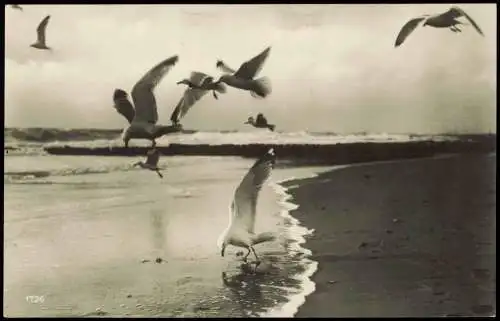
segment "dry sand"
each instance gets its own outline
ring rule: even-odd
[[[316,283],[316,291],[308,297],[296,316],[301,317],[353,316],[364,317],[472,315],[492,316],[496,312],[496,279],[496,155],[476,155],[377,163],[359,165],[323,174],[316,178],[289,182],[287,186],[301,184],[290,191],[300,208],[292,214],[306,226],[315,229],[314,235],[309,238],[305,246],[313,251],[313,259],[319,262],[319,268],[313,278]]]

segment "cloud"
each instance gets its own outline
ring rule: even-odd
[[[262,112],[282,130],[304,130],[346,132],[364,131],[393,132],[494,131],[496,104],[496,16],[492,5],[468,5],[463,7],[480,25],[485,33],[483,38],[470,27],[459,35],[445,29],[419,28],[398,49],[393,47],[395,37],[403,24],[410,18],[424,13],[445,11],[449,5],[247,5],[229,6],[223,5],[61,6],[27,6],[24,12],[6,9],[5,101],[7,126],[87,127],[119,128],[125,126],[125,121],[112,107],[112,94],[115,88],[130,90],[138,79],[159,61],[175,54],[180,56],[179,62],[156,89],[161,123],[168,123],[171,111],[182,95],[183,87],[174,84],[195,69],[218,77],[214,61],[222,59],[235,68],[272,44],[271,54],[261,73],[272,80],[273,93],[265,100],[255,99],[245,92],[232,88],[217,101],[207,94],[184,119],[184,127],[202,129],[244,129],[243,121],[252,113]],[[47,40],[54,52],[37,51],[28,46],[35,40],[35,27],[46,14],[52,15],[47,31]]]

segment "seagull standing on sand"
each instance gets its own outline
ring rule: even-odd
[[[163,176],[160,171],[160,170],[157,165],[158,165],[159,158],[160,154],[158,150],[156,148],[150,149],[147,154],[147,158],[145,163],[141,161],[138,162],[132,165],[135,167],[136,166],[140,166],[141,168],[148,169],[154,171],[158,174],[160,178],[163,178]]]
[[[212,90],[214,98],[218,99],[216,92],[222,93],[226,93],[226,86],[222,83],[217,83],[213,82],[213,78],[201,72],[192,72],[190,78],[181,80],[176,84],[184,84],[188,86],[183,95],[183,96],[175,108],[171,116],[171,120],[175,125],[180,121],[194,104],[204,96],[208,91]]]
[[[11,4],[11,6],[10,4],[11,8],[16,9],[22,11],[23,11],[23,9],[20,5],[16,4]]]
[[[276,157],[272,147],[268,152],[255,163],[244,177],[242,181],[235,191],[234,198],[231,207],[230,225],[228,227],[218,240],[218,245],[221,250],[221,256],[224,256],[225,250],[228,245],[245,248],[248,252],[243,259],[246,263],[248,257],[251,251],[255,255],[257,266],[261,263],[255,251],[254,245],[265,242],[272,241],[276,238],[275,234],[271,232],[266,232],[258,234],[254,233],[256,210],[258,195],[264,183],[270,175],[272,169],[275,163]]]
[[[255,78],[262,68],[264,63],[269,55],[270,51],[270,47],[267,47],[264,51],[248,61],[242,64],[236,72],[221,60],[217,61],[216,66],[227,74],[221,76],[217,83],[221,82],[233,87],[244,90],[250,91],[252,96],[258,98],[258,97],[263,98],[267,97],[271,92],[271,83],[267,77],[263,77],[256,79]]]
[[[51,48],[46,45],[46,29],[49,22],[51,16],[49,15],[48,15],[41,21],[37,28],[37,40],[34,44],[30,45],[32,47],[43,50],[51,50]]]
[[[152,147],[156,146],[155,139],[169,133],[181,131],[182,127],[179,123],[171,126],[166,126],[156,125],[158,120],[157,105],[154,93],[155,88],[165,75],[178,61],[178,56],[176,55],[161,62],[145,74],[134,86],[132,90],[132,98],[134,105],[128,100],[127,93],[121,89],[116,89],[113,97],[115,109],[128,120],[130,125],[123,131],[122,138],[126,147],[128,147],[128,143],[130,139],[147,139],[152,141]]]
[[[267,128],[272,131],[274,131],[275,127],[275,125],[271,124],[269,124],[267,120],[262,113],[259,113],[256,118],[255,121],[253,117],[249,117],[247,121],[243,124],[249,124],[256,128]]]
[[[454,6],[446,12],[440,14],[432,15],[425,15],[412,19],[405,24],[398,35],[395,43],[395,47],[400,46],[405,40],[416,28],[420,23],[420,22],[425,21],[422,26],[429,26],[437,28],[450,28],[450,30],[456,33],[462,31],[458,27],[458,25],[467,25],[463,23],[456,19],[463,16],[469,21],[479,34],[484,35],[482,31],[475,21],[461,9],[458,7]]]

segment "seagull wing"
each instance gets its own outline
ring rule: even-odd
[[[419,24],[421,22],[427,18],[425,17],[419,17],[410,20],[404,25],[398,35],[395,43],[395,47],[397,47],[401,45],[405,40],[416,28]]]
[[[146,73],[135,85],[132,90],[132,97],[135,107],[136,112],[134,121],[146,122],[154,124],[158,121],[158,116],[156,100],[153,92],[155,88],[162,79],[168,72],[178,61],[178,55],[169,58],[161,62]]]
[[[231,68],[221,60],[218,60],[216,64],[216,67],[220,69],[223,72],[227,74],[234,74],[236,72],[235,70]]]
[[[245,176],[236,190],[234,195],[234,199],[231,206],[232,212],[232,225],[236,224],[237,225],[250,233],[254,232],[256,209],[258,195],[264,183],[270,175],[271,171],[274,166],[276,157],[273,149],[271,149],[253,165]]]
[[[208,75],[204,73],[196,71],[192,71],[194,72],[191,72],[190,79],[189,79],[194,85],[201,86],[206,78],[208,77]]]
[[[37,39],[40,44],[45,44],[46,36],[46,29],[51,16],[49,15],[48,15],[41,21],[37,28]]]
[[[135,115],[135,111],[133,106],[129,100],[128,100],[126,92],[120,89],[116,89],[114,93],[113,99],[114,103],[114,107],[118,112],[120,114],[126,118],[129,123],[132,123],[133,120]]]
[[[170,118],[172,122],[177,122],[186,115],[190,108],[209,91],[201,89],[193,88],[187,88],[184,93],[182,97],[176,106]]]
[[[484,36],[483,32],[482,31],[475,21],[466,13],[461,8],[454,6],[448,12],[448,14],[455,18],[457,18],[461,16],[464,16],[473,26],[478,32],[479,33]]]
[[[158,164],[159,158],[160,155],[158,150],[155,148],[148,151],[147,156],[146,163],[150,165],[155,166]]]
[[[236,71],[235,76],[240,78],[247,79],[252,79],[259,73],[262,68],[264,63],[269,55],[271,47],[267,47],[266,49],[256,56],[241,65],[239,69]]]

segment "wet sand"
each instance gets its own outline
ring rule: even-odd
[[[294,203],[301,205],[292,215],[299,219],[306,227],[315,229],[315,233],[307,239],[305,247],[313,251],[313,259],[319,262],[319,267],[313,278],[317,290],[308,297],[295,317],[335,317],[452,316],[490,316],[496,314],[496,227],[496,155],[465,155],[451,157],[362,164],[326,173],[314,178],[289,182],[284,186],[298,186],[290,188]]]

